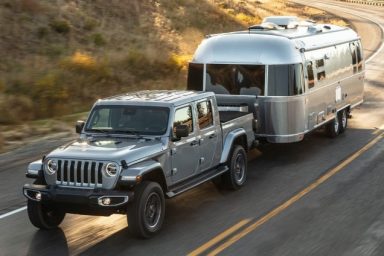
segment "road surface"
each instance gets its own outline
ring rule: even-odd
[[[283,145],[264,145],[250,154],[248,181],[244,188],[235,192],[217,190],[212,183],[207,183],[180,196],[166,202],[166,217],[162,232],[151,240],[138,240],[128,236],[125,216],[100,217],[68,215],[57,231],[39,231],[30,224],[25,209],[25,200],[21,194],[21,187],[27,180],[24,176],[26,165],[29,161],[40,157],[45,152],[38,152],[43,148],[55,147],[68,139],[46,140],[44,146],[36,142],[21,150],[0,156],[0,255],[207,255],[384,255],[384,117],[384,50],[380,47],[383,42],[384,8],[351,4],[333,1],[311,1],[312,5],[338,14],[351,20],[363,38],[365,51],[370,57],[367,63],[365,104],[353,112],[348,131],[335,139],[329,139],[320,131],[307,136],[303,142]]]

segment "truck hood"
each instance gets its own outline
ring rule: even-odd
[[[159,139],[145,139],[123,138],[99,138],[83,139],[81,138],[58,148],[46,156],[50,158],[71,159],[107,161],[112,161],[119,162],[124,160],[128,163],[140,159],[157,154],[166,149],[165,139],[157,138]]]

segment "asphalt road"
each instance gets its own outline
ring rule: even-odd
[[[21,185],[27,181],[24,176],[27,162],[40,156],[51,147],[55,147],[69,138],[53,139],[37,142],[21,150],[0,156],[0,255],[184,255],[188,254],[261,255],[384,255],[384,170],[384,75],[382,71],[384,66],[384,50],[380,49],[378,54],[372,55],[382,42],[383,35],[376,22],[384,26],[384,8],[341,3],[332,1],[311,1],[311,4],[349,18],[362,36],[365,50],[372,58],[368,59],[365,103],[353,112],[348,131],[335,139],[329,139],[320,130],[308,136],[302,142],[293,144],[266,145],[250,153],[248,180],[244,188],[235,192],[218,190],[212,184],[208,183],[166,202],[166,217],[162,232],[151,240],[138,240],[129,236],[126,229],[127,225],[125,216],[100,217],[68,215],[58,230],[46,232],[39,231],[30,224],[25,209],[8,216],[3,215],[26,204],[21,194]]]

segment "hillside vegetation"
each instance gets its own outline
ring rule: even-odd
[[[206,34],[244,29],[249,25],[260,23],[265,16],[274,15],[296,15],[306,18],[344,24],[339,20],[335,19],[318,10],[306,8],[281,0],[171,0],[44,0],[1,0],[0,5],[0,92],[0,123],[2,132],[6,132],[8,124],[23,124],[27,121],[60,116],[88,110],[96,98],[139,89],[183,89],[186,84],[186,67],[196,47]],[[2,137],[0,133],[0,148],[2,139],[8,141],[7,134]]]

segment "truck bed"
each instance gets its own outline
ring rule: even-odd
[[[220,118],[220,122],[223,123],[225,123],[229,121],[240,117],[245,115],[250,114],[246,112],[232,111],[219,111]]]

